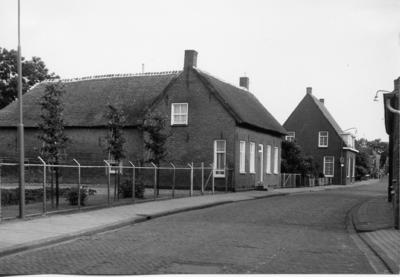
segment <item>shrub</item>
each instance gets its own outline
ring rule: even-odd
[[[120,186],[118,192],[121,198],[131,198],[132,196],[132,181],[130,180],[125,180]],[[135,180],[135,198],[143,199],[144,198],[145,186],[145,182],[143,181],[143,177],[140,177]]]
[[[64,194],[65,198],[66,196],[66,201],[70,202],[69,203],[69,205],[78,205],[78,193],[78,189],[74,187],[67,190]],[[81,206],[85,206],[88,199],[88,194],[86,189],[82,189],[82,187],[79,191],[80,191],[80,202]]]

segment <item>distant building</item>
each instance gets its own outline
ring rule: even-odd
[[[202,162],[207,166],[213,163],[217,186],[225,186],[227,175],[224,167],[230,168],[229,188],[233,185],[233,190],[254,189],[258,184],[264,187],[279,183],[281,142],[286,133],[284,129],[249,90],[249,78],[245,77],[240,78],[240,86],[229,84],[197,67],[197,52],[193,50],[186,50],[184,60],[184,70],[175,71],[135,74],[120,74],[62,80],[68,86],[64,98],[66,131],[73,137],[73,141],[66,154],[70,160],[74,158],[83,161],[102,161],[109,158],[108,153],[104,151],[106,144],[105,136],[107,132],[106,103],[119,104],[124,111],[127,121],[125,129],[126,137],[127,160],[137,161],[148,155],[143,146],[143,131],[139,128],[145,115],[149,112],[158,112],[169,117],[167,132],[171,134],[167,146],[169,152],[168,161],[178,165],[186,165],[192,162],[198,165]],[[43,82],[32,88],[24,97],[25,139],[27,158],[36,159],[42,144],[36,135],[39,131],[37,126],[41,121],[39,99],[44,92],[47,83]],[[18,103],[14,102],[0,111],[0,157],[17,157],[17,145]]]
[[[345,185],[355,182],[355,157],[358,152],[355,148],[355,136],[348,132],[343,132],[326,107],[324,99],[318,100],[312,93],[312,88],[308,87],[305,96],[283,125],[289,135],[285,136],[287,140],[296,140],[305,154],[312,155],[319,167],[319,172],[324,174],[325,177],[330,178],[332,184]]]
[[[371,177],[375,177],[376,178],[380,177],[380,159],[381,155],[375,150],[365,146],[360,146],[356,149],[360,152],[364,153],[369,156],[368,162],[368,166],[369,174],[371,174]]]

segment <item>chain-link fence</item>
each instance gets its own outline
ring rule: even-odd
[[[216,187],[212,166],[203,163],[182,165],[145,163],[125,161],[118,164],[113,161],[88,162],[75,160],[69,161],[60,161],[56,164],[46,161],[39,157],[37,160],[25,160],[25,202],[24,209],[26,216],[37,215],[103,207],[172,198],[193,196],[226,192],[230,191],[233,184],[233,171],[227,168],[225,182],[220,182]],[[18,163],[11,159],[0,159],[0,190],[1,198],[0,219],[16,218],[20,215],[19,168]]]

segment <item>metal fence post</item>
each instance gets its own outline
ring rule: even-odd
[[[175,181],[175,175],[176,171],[175,173],[176,169],[175,166],[171,163],[170,163],[173,168],[173,176],[172,191],[172,198],[174,198]]]
[[[0,163],[0,223],[2,221],[1,210],[1,175],[2,167]]]
[[[111,177],[110,170],[111,172],[111,167],[109,163],[105,160],[104,161],[106,164],[108,168],[107,172],[108,178],[108,183],[107,187],[108,195],[108,205],[110,205],[110,189]]]
[[[228,179],[229,175],[228,177],[229,172],[228,168],[225,166],[224,165],[225,173],[225,184],[226,194],[228,191]]]
[[[76,159],[73,159],[73,160],[78,166],[78,209],[82,208],[81,207],[81,203],[80,199],[81,200],[80,192],[81,174],[81,170],[80,165]]]
[[[201,166],[202,170],[201,173],[201,177],[202,175],[201,180],[201,193],[203,196],[204,192],[204,164],[202,161]]]
[[[135,168],[134,164],[130,161],[129,162],[132,166],[133,170],[132,175],[132,200],[134,204],[135,201]]]
[[[151,161],[151,163],[154,167],[154,202],[157,198],[157,188],[156,190],[157,182],[157,166],[153,163]]]
[[[46,169],[46,164],[44,160],[39,156],[38,158],[43,164],[43,214],[46,215]]]
[[[189,196],[192,197],[193,195],[193,161],[192,164],[188,164],[191,169],[190,178],[190,189]]]
[[[212,169],[212,194],[213,196],[215,191],[214,188],[215,183],[213,182],[215,182],[214,177],[214,173],[215,173],[213,164],[210,164]]]

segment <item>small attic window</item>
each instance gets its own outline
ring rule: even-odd
[[[319,132],[319,142],[318,146],[321,147],[328,147],[328,132],[326,131],[323,131]]]
[[[188,104],[186,103],[173,103],[171,106],[171,125],[187,125],[188,123]]]

